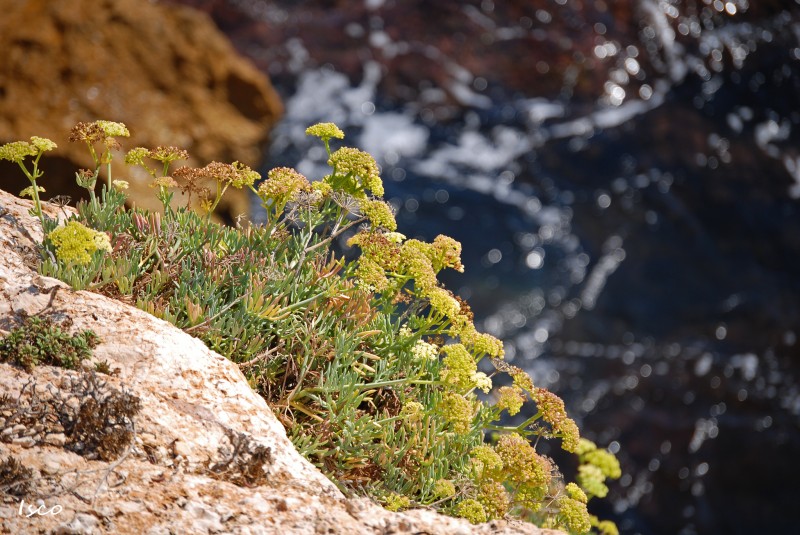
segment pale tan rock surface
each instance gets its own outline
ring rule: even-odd
[[[236,365],[205,347],[203,343],[171,325],[125,304],[91,292],[74,291],[60,281],[38,275],[32,267],[34,241],[42,238],[38,221],[26,213],[31,204],[0,191],[0,334],[6,334],[21,313],[66,315],[74,321],[73,329],[93,329],[103,341],[95,350],[95,361],[106,360],[117,375],[98,375],[110,388],[131,393],[141,400],[141,411],[133,417],[136,435],[123,454],[110,462],[79,455],[63,445],[71,439],[53,429],[0,428],[0,461],[12,455],[34,471],[34,493],[24,503],[37,503],[36,493],[50,490],[56,494],[41,497],[46,511],[56,506],[63,508],[58,514],[25,516],[19,514],[20,498],[0,493],[0,532],[17,534],[40,533],[87,534],[201,534],[206,533],[279,534],[479,534],[498,533],[557,534],[522,523],[497,522],[477,526],[424,509],[392,514],[366,499],[346,499],[334,485],[299,455],[263,399],[252,391]],[[34,380],[40,400],[57,395],[82,372],[41,365],[31,373],[7,364],[0,364],[0,397],[7,395],[22,404],[31,396],[29,381]],[[244,438],[251,448],[261,445],[269,448],[264,481],[253,487],[235,485],[224,474],[212,477],[211,466],[230,459],[235,438]]]
[[[0,0],[0,144],[36,135],[51,138],[59,148],[44,159],[46,199],[55,194],[80,195],[73,176],[78,169],[93,166],[86,145],[68,142],[69,130],[79,121],[109,120],[124,122],[133,136],[123,140],[125,150],[138,146],[174,145],[188,150],[195,159],[191,165],[204,165],[213,159],[230,163],[237,160],[251,166],[259,165],[270,130],[282,113],[281,101],[266,76],[236,52],[207,15],[188,7],[163,5],[147,0]],[[155,208],[158,204],[148,187],[149,175],[126,168],[120,156],[114,164],[114,177],[131,181],[131,196],[140,206]],[[0,161],[0,186],[16,194],[28,184],[14,164]],[[221,212],[233,217],[249,210],[246,194],[233,190],[223,201]]]

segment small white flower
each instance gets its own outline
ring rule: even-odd
[[[439,347],[434,344],[427,343],[419,339],[411,351],[416,360],[434,360],[438,357],[439,351]]]

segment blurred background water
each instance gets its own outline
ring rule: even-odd
[[[268,153],[268,166],[292,165],[311,178],[324,175],[324,151],[302,133],[308,124],[333,120],[347,131],[346,142],[375,154],[383,169],[387,198],[398,210],[400,231],[429,240],[442,232],[463,242],[466,274],[447,274],[446,283],[471,302],[483,328],[505,340],[508,360],[533,372],[535,381],[561,394],[586,435],[618,452],[625,474],[595,513],[614,518],[625,533],[797,533],[794,507],[800,497],[800,399],[797,380],[800,307],[800,150],[800,8],[795,1],[646,0],[604,1],[336,1],[198,0],[186,2],[208,11],[236,45],[270,75],[287,108]]]
[[[624,533],[660,534],[797,533],[793,507],[800,499],[800,392],[798,388],[800,313],[800,6],[796,0],[440,0],[432,3],[419,0],[175,0],[207,11],[238,48],[269,75],[285,104],[286,114],[275,130],[264,168],[292,165],[311,178],[326,174],[325,151],[303,132],[310,123],[334,121],[346,131],[346,143],[373,153],[382,167],[387,199],[397,208],[400,231],[429,240],[442,232],[463,242],[466,272],[445,274],[445,284],[470,301],[481,328],[504,339],[508,360],[531,371],[535,381],[561,395],[586,436],[618,453],[625,475],[613,485],[607,503],[592,505],[592,513],[615,519]],[[545,445],[543,451],[558,458],[570,473],[570,461]]]

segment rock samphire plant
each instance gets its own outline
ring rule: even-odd
[[[123,124],[102,121],[78,124],[70,139],[87,144],[98,166],[77,173],[78,182],[89,190],[91,200],[78,203],[76,215],[64,215],[60,223],[43,215],[38,198],[38,157],[51,145],[37,138],[0,147],[0,156],[19,163],[31,179],[36,212],[45,230],[40,271],[82,289],[89,289],[132,303],[202,339],[208,346],[239,364],[253,388],[267,399],[299,451],[345,491],[368,494],[392,510],[426,506],[476,522],[515,516],[575,533],[616,533],[614,525],[589,515],[586,502],[607,493],[606,479],[620,477],[620,467],[613,455],[582,438],[559,397],[536,384],[526,372],[503,361],[503,345],[497,338],[477,330],[468,304],[441,285],[437,275],[444,269],[462,271],[460,243],[443,235],[428,243],[399,234],[391,206],[386,203],[378,166],[369,154],[352,147],[331,148],[345,134],[331,122],[311,126],[306,133],[320,138],[328,155],[329,173],[312,181],[290,167],[272,169],[265,179],[244,164],[213,162],[203,167],[176,166],[189,156],[178,147],[134,148],[125,155],[126,164],[144,167],[165,209],[155,213],[126,208],[125,182],[112,180],[109,173],[119,138],[129,133]],[[266,223],[225,227],[210,216],[229,188],[248,188],[259,197],[266,213]],[[552,460],[535,451],[539,439],[558,440],[563,449],[576,455],[577,481],[568,483]],[[517,415],[525,405],[532,416],[516,426],[502,424],[504,414]],[[333,246],[341,242],[361,253],[352,262],[337,256]],[[99,197],[94,196],[95,183],[104,165],[108,166]],[[177,208],[177,192],[187,203]],[[24,165],[32,157],[33,172]]]

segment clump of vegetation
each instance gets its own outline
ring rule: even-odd
[[[134,418],[141,408],[140,399],[131,393],[114,388],[99,378],[95,371],[85,372],[69,372],[62,387],[37,388],[37,384],[33,378],[24,385],[16,400],[7,395],[0,398],[0,440],[11,442],[16,438],[28,438],[35,444],[49,443],[50,436],[63,434],[63,446],[89,459],[113,460],[119,457],[132,442],[134,435]]]
[[[270,447],[258,443],[248,434],[236,432],[230,429],[225,429],[229,445],[221,446],[220,453],[224,458],[220,461],[212,464],[209,468],[209,472],[213,477],[233,483],[240,486],[252,487],[261,485],[267,482],[268,478],[267,466],[272,463],[272,451]]]
[[[90,329],[71,334],[62,329],[62,326],[54,322],[52,318],[45,316],[29,316],[24,318],[22,325],[16,327],[6,336],[0,339],[0,360],[18,365],[30,372],[36,365],[53,365],[71,369],[77,368],[82,360],[90,358],[92,354],[92,349],[98,345],[100,339]]]
[[[391,206],[382,199],[384,191],[377,164],[368,153],[349,147],[331,149],[331,141],[345,136],[333,123],[314,124],[306,132],[321,139],[328,154],[329,174],[311,181],[292,168],[273,168],[264,180],[245,164],[213,162],[202,168],[171,167],[188,155],[176,147],[134,148],[126,154],[126,163],[146,168],[164,213],[125,208],[125,183],[110,180],[111,150],[98,155],[94,143],[107,147],[128,129],[118,123],[98,122],[76,126],[73,139],[87,141],[97,164],[96,170],[78,173],[78,183],[90,190],[90,201],[77,204],[78,214],[62,225],[43,217],[42,272],[79,287],[123,299],[198,336],[211,348],[238,363],[253,387],[267,399],[299,451],[346,491],[367,493],[394,511],[424,505],[477,522],[511,516],[578,533],[612,528],[588,515],[587,501],[603,494],[605,478],[620,477],[612,455],[582,441],[560,398],[536,384],[524,370],[504,363],[502,342],[476,329],[469,305],[440,284],[439,273],[447,268],[462,271],[460,242],[441,235],[429,243],[399,234]],[[260,198],[267,215],[266,224],[231,227],[218,226],[210,217],[228,188],[247,188]],[[581,465],[578,482],[567,482],[552,460],[538,453],[534,444],[540,439],[559,439],[562,449],[578,454]],[[348,236],[346,243],[361,252],[354,262],[337,257],[331,245]],[[502,416],[517,414],[527,405],[532,416],[517,426],[500,425]],[[108,164],[107,179],[98,200],[93,188],[103,164]],[[172,200],[176,192],[186,195],[187,206],[176,208]],[[258,483],[249,469],[239,475],[244,483]],[[230,472],[232,464],[217,467],[220,473]],[[84,227],[67,234],[67,225]]]
[[[106,382],[99,379],[96,373],[88,372],[72,378],[63,398],[57,407],[60,421],[68,440],[67,448],[87,458],[108,461],[113,460],[121,455],[132,441],[134,436],[133,420],[141,408],[140,398],[128,392],[109,387]]]
[[[33,483],[34,473],[33,469],[26,467],[12,455],[10,455],[0,463],[0,492],[4,493],[17,498],[29,495],[33,489]]]

